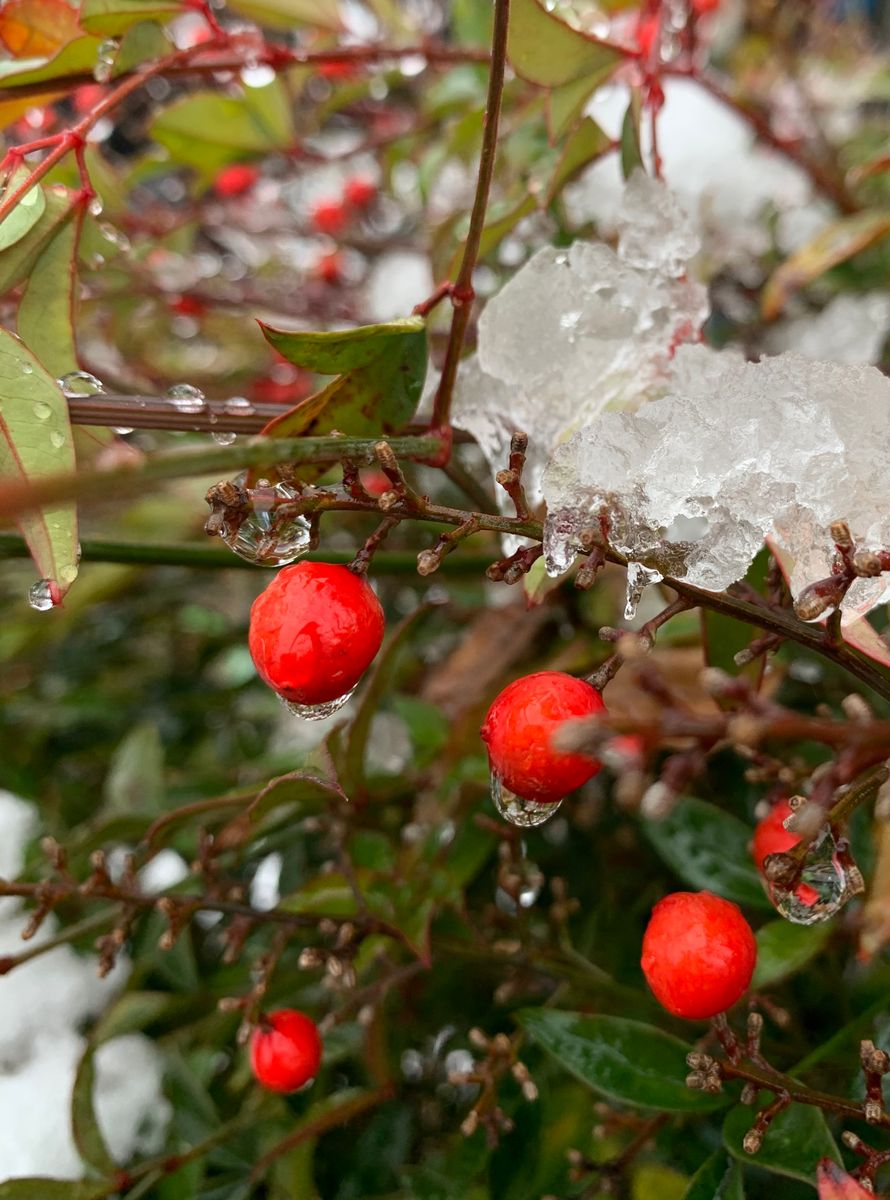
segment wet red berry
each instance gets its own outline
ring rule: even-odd
[[[321,1062],[322,1044],[317,1025],[305,1013],[291,1009],[282,1009],[267,1015],[253,1033],[250,1046],[250,1058],[252,1071],[258,1082],[269,1090],[282,1093],[294,1092],[316,1076]]]
[[[315,275],[324,282],[333,285],[339,283],[343,277],[343,257],[337,250],[320,256],[315,265]]]
[[[340,565],[303,562],[282,569],[252,604],[248,645],[258,672],[267,685],[288,700],[308,707],[329,702],[349,693],[379,651],[386,621],[381,606],[367,579]]]
[[[224,197],[233,197],[243,194],[252,188],[259,178],[260,173],[257,167],[247,164],[232,164],[221,169],[217,175],[214,184],[214,189],[217,195]]]
[[[317,201],[311,209],[310,218],[312,224],[318,232],[332,236],[340,234],[344,229],[347,223],[347,210],[342,200],[330,198]]]
[[[377,187],[373,179],[365,176],[353,176],[347,180],[344,189],[344,195],[348,204],[357,209],[364,209],[371,205],[377,196]]]
[[[505,787],[520,797],[540,803],[554,803],[585,783],[599,771],[601,765],[596,760],[577,754],[559,752],[552,747],[551,739],[556,730],[568,719],[587,716],[604,709],[600,693],[587,682],[558,671],[544,671],[518,679],[506,687],[492,703],[480,733],[487,745],[492,770],[500,776]]]
[[[791,815],[793,811],[787,799],[782,799],[775,804],[767,816],[762,819],[755,829],[752,844],[752,854],[758,870],[763,872],[764,860],[770,855],[789,851],[801,841],[800,836],[786,829],[783,824]],[[816,890],[806,883],[800,883],[795,890],[796,897],[807,906],[814,904],[819,898]]]
[[[709,892],[681,892],[670,894],[655,905],[643,938],[641,965],[648,984],[663,1007],[676,1016],[688,1019],[705,1019],[730,1009],[749,987],[756,961],[757,949],[753,931],[736,905]]]

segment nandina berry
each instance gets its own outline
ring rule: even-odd
[[[340,565],[303,562],[282,569],[252,604],[248,645],[258,672],[265,682],[286,700],[313,707],[336,699],[351,691],[378,651],[384,634],[385,621],[382,607],[366,578]]]
[[[310,214],[311,223],[318,232],[332,236],[340,234],[344,229],[347,223],[347,212],[346,207],[342,200],[334,198],[325,198],[317,201],[312,208]]]
[[[755,828],[752,844],[752,855],[759,871],[763,872],[765,859],[770,855],[787,852],[800,842],[800,836],[786,829],[783,824],[791,815],[793,811],[787,798],[779,800]],[[808,884],[800,882],[795,889],[795,894],[802,904],[810,906],[818,900],[818,892]]]
[[[282,1093],[294,1092],[316,1076],[321,1062],[322,1044],[317,1025],[305,1013],[291,1009],[282,1009],[263,1017],[251,1038],[250,1051],[251,1068],[258,1082],[269,1090]]]
[[[687,1019],[705,1019],[723,1012],[734,1004],[748,988],[753,974],[757,951],[754,934],[736,904],[703,890],[697,893],[679,892],[668,895],[655,905],[643,938],[641,966],[647,981],[658,1001],[672,1014]]]
[[[339,251],[334,251],[320,256],[315,265],[315,275],[325,283],[333,285],[339,283],[343,277],[343,258]]]
[[[694,11],[699,15],[704,15],[715,11],[720,7],[721,0],[691,0],[691,4]]]
[[[350,178],[345,182],[344,193],[346,202],[351,206],[357,209],[364,209],[371,205],[377,196],[377,187],[372,178],[357,175]]]
[[[512,793],[538,803],[554,803],[589,780],[599,771],[601,764],[593,758],[555,750],[551,737],[564,721],[602,711],[605,706],[599,692],[584,681],[559,671],[542,671],[516,680],[503,690],[491,705],[480,733],[487,745],[492,769]]]
[[[224,197],[232,197],[241,195],[251,189],[258,180],[260,173],[257,167],[247,164],[239,164],[235,163],[222,168],[217,175],[214,184],[214,189],[217,195]]]
[[[201,317],[207,312],[207,304],[198,297],[185,293],[169,301],[169,308],[178,315],[194,317]]]

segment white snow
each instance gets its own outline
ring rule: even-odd
[[[411,313],[414,306],[429,297],[435,287],[428,256],[411,251],[393,250],[380,255],[370,271],[366,286],[366,300],[369,319],[380,322],[402,318]]]

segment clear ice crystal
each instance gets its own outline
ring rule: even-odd
[[[550,574],[559,574],[574,560],[583,532],[608,511],[611,543],[631,559],[709,590],[721,590],[742,577],[766,538],[789,567],[792,592],[796,597],[806,585],[831,573],[831,547],[827,529],[833,520],[847,519],[859,544],[876,548],[890,544],[890,480],[886,468],[890,446],[890,381],[874,367],[817,362],[789,353],[747,364],[739,354],[696,346],[681,346],[661,394],[633,412],[608,412],[578,431],[554,452],[544,475],[546,565]],[[844,619],[849,622],[890,598],[887,579],[857,579],[843,602]]]
[[[676,345],[697,337],[708,311],[705,287],[685,277],[686,262],[698,249],[698,237],[665,185],[635,174],[624,192],[630,219],[621,225],[617,252],[605,244],[579,241],[567,249],[543,247],[515,274],[485,308],[480,319],[478,353],[462,365],[455,398],[454,423],[474,435],[494,472],[506,465],[511,435],[519,429],[531,436],[524,482],[532,505],[540,504],[543,469],[552,450],[608,408],[636,407],[663,380]],[[504,511],[511,511],[508,499],[500,497]]]
[[[890,294],[883,292],[870,292],[863,294],[843,293],[835,297],[816,315],[810,314],[787,321],[776,328],[768,344],[771,352],[795,351],[807,358],[844,363],[880,363],[884,346],[890,333]]]

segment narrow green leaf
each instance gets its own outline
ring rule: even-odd
[[[16,336],[0,329],[0,478],[30,483],[42,476],[73,472],[75,465],[73,443],[66,400],[54,379]],[[77,574],[77,528],[76,509],[69,503],[22,516],[20,526],[40,577],[55,581],[62,596],[67,591]]]
[[[95,1078],[94,1057],[98,1042],[90,1038],[77,1069],[71,1098],[71,1125],[73,1137],[80,1156],[89,1167],[103,1175],[112,1175],[117,1168],[104,1140],[94,1108],[94,1094]]]
[[[30,231],[45,211],[45,193],[41,187],[35,186],[30,189],[18,202],[9,214],[0,223],[0,252],[15,243]],[[8,186],[14,190],[18,180],[27,172],[20,172],[15,175]]]
[[[723,1128],[724,1143],[731,1154],[743,1162],[786,1176],[814,1184],[817,1165],[822,1158],[829,1158],[836,1162],[841,1161],[837,1147],[828,1129],[823,1113],[819,1109],[809,1106],[793,1104],[773,1120],[756,1155],[747,1155],[742,1145],[745,1134],[753,1126],[757,1110],[751,1106],[736,1105],[726,1116]]]
[[[173,44],[161,25],[152,20],[138,23],[129,28],[122,38],[120,46],[114,58],[112,78],[134,71],[145,63],[155,61],[169,54]]]
[[[591,75],[587,73],[579,79],[570,81],[552,89],[547,95],[547,120],[549,136],[552,143],[559,141],[581,117],[584,107],[602,80],[601,73]],[[613,68],[610,63],[605,69],[605,75],[610,74]]]
[[[704,1162],[692,1179],[683,1200],[744,1200],[744,1189],[742,1168],[738,1162],[730,1160],[724,1150],[719,1150]]]
[[[35,84],[56,80],[67,76],[91,71],[95,65],[101,40],[91,36],[84,36],[67,43],[51,58],[8,60],[0,61],[0,89],[12,89],[22,86],[30,87]]]
[[[80,23],[87,32],[104,37],[122,35],[133,26],[145,21],[165,21],[183,10],[177,0],[81,0],[80,13]]]
[[[794,924],[781,918],[766,924],[757,931],[756,937],[758,949],[756,966],[751,986],[755,989],[767,987],[795,973],[821,951],[832,932],[831,923],[821,922],[808,926]]]
[[[560,193],[565,184],[586,167],[609,151],[612,145],[612,141],[592,118],[586,117],[566,142],[563,151],[549,184],[547,195],[548,205]]]
[[[410,317],[402,320],[332,332],[294,332],[276,329],[260,322],[261,330],[274,349],[295,365],[322,374],[337,375],[369,364],[384,354],[391,353],[394,348],[392,339],[400,339],[406,334],[423,333],[425,323],[421,317]]]
[[[615,68],[624,59],[621,51],[591,36],[572,29],[546,10],[537,0],[512,0],[509,25],[507,51],[509,61],[519,75],[530,82],[547,86],[557,86],[588,75],[600,77]]]
[[[494,251],[519,222],[538,208],[538,201],[534,195],[526,194],[519,202],[505,211],[490,211],[490,218],[483,229],[480,241],[479,256],[482,260]],[[454,250],[445,272],[448,277],[453,278],[458,271],[462,255],[468,220],[461,220],[457,228],[453,231],[458,243]]]
[[[697,798],[687,797],[682,799],[668,816],[659,820],[645,820],[641,822],[644,833],[662,859],[686,883],[700,889],[706,889],[737,903],[762,908],[771,908],[748,849],[752,831],[746,824],[733,815]]]
[[[77,227],[75,222],[67,221],[59,230],[39,256],[27,280],[17,314],[17,326],[19,334],[27,346],[57,380],[78,369],[74,328],[75,322]]]
[[[620,138],[620,157],[623,176],[627,180],[635,169],[644,167],[642,155],[640,126],[642,113],[642,95],[639,88],[633,88],[630,101],[623,120]]]
[[[338,0],[229,0],[228,8],[264,26],[279,29],[289,30],[296,24],[307,24],[317,28],[335,31],[341,28]]]
[[[8,1180],[0,1184],[0,1200],[100,1200],[113,1194],[116,1188],[108,1183],[80,1181],[67,1181],[43,1177],[28,1177]]]
[[[518,1014],[519,1021],[535,1041],[551,1054],[568,1070],[599,1093],[611,1099],[644,1108],[670,1112],[699,1112],[721,1107],[725,1099],[691,1091],[686,1086],[688,1044],[652,1026],[618,1017],[582,1014],[548,1009],[526,1009]]]

